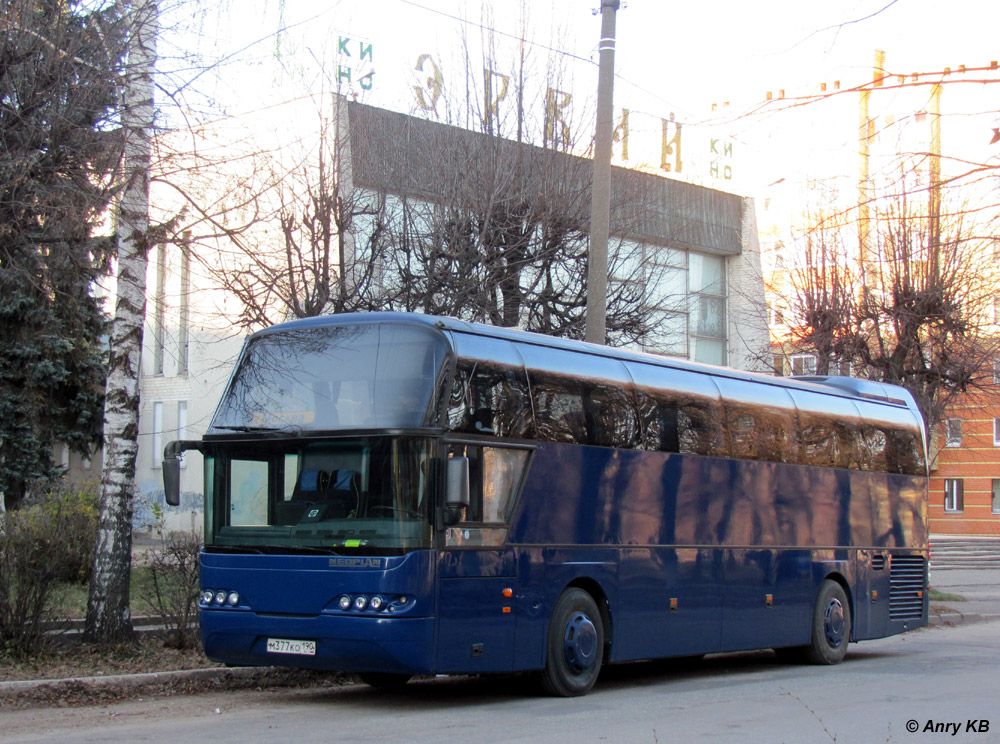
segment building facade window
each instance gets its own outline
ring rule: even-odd
[[[1000,479],[992,479],[991,486],[991,494],[992,514],[1000,514]]]
[[[696,361],[719,365],[727,364],[726,341],[726,267],[724,257],[691,252],[689,256],[688,279],[692,310],[692,333],[693,349],[692,358]]]
[[[1000,418],[994,418],[994,427],[993,442],[994,446],[1000,446]]]
[[[944,481],[945,494],[944,499],[944,508],[946,512],[962,512],[964,509],[964,480],[960,478],[946,478]]]
[[[960,447],[962,443],[962,420],[957,418],[948,418],[946,421],[946,447]]]
[[[166,330],[165,326],[166,298],[166,273],[167,269],[166,256],[166,245],[161,243],[156,246],[156,278],[155,291],[153,299],[153,375],[164,375],[164,350]]]
[[[1000,384],[1000,358],[994,358],[993,363],[993,380],[994,384]]]
[[[831,360],[829,367],[829,374],[836,376],[843,376],[847,377],[851,376],[851,366],[849,361]]]
[[[815,375],[817,368],[817,360],[814,354],[794,354],[791,358],[792,375],[796,376],[809,375]]]
[[[153,405],[153,421],[152,444],[152,468],[160,468],[162,464],[163,448],[163,402],[155,402]]]
[[[189,370],[189,335],[190,313],[190,254],[186,244],[181,250],[180,281],[179,312],[177,374],[186,374]]]
[[[768,302],[766,304],[768,316],[768,324],[771,326],[781,326],[785,324],[785,320],[784,309],[776,303]]]
[[[774,354],[772,357],[772,366],[775,376],[784,376],[785,372],[785,359],[784,355],[778,354]]]
[[[651,308],[651,330],[640,346],[641,350],[664,355],[685,357],[696,361],[719,365],[727,364],[727,344],[726,263],[724,257],[697,253],[655,244],[621,239],[609,265],[609,292],[623,291],[638,297],[644,296]]]
[[[182,440],[187,439],[187,428],[188,418],[187,401],[179,401],[177,404],[177,425],[176,440]],[[181,468],[186,468],[186,459],[182,453],[179,458],[179,464]]]

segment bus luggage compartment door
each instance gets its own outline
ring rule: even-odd
[[[506,672],[512,670],[514,653],[515,619],[514,605],[517,592],[513,551],[506,549],[479,550],[462,549],[441,552],[440,577],[438,644],[438,671],[444,673]]]

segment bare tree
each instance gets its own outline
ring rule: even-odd
[[[160,178],[184,196],[185,217],[175,224],[175,237],[202,265],[205,273],[240,302],[239,327],[252,330],[290,319],[334,313],[381,309],[387,305],[378,277],[385,260],[371,246],[379,244],[380,222],[385,216],[384,203],[378,199],[361,199],[346,183],[344,158],[349,157],[346,129],[346,105],[339,96],[321,95],[298,102],[299,123],[308,131],[294,134],[290,142],[272,131],[273,141],[263,145],[254,137],[209,161],[193,162],[188,152],[176,152],[177,170]],[[219,130],[201,133],[205,140],[220,136]],[[358,232],[375,239],[359,243]],[[205,179],[209,172],[221,175]],[[311,132],[308,122],[316,123]]]
[[[476,58],[466,42],[456,97],[424,100],[426,113],[464,126],[409,118],[404,122],[359,104],[319,96],[315,114],[317,136],[292,143],[303,154],[288,164],[289,155],[265,146],[253,157],[258,178],[240,230],[229,229],[208,268],[217,281],[240,300],[240,325],[250,329],[289,318],[355,310],[395,309],[431,313],[582,338],[584,325],[591,161],[572,153],[587,151],[571,134],[591,128],[575,125],[558,95],[559,71],[553,67],[545,77],[548,92],[537,102],[547,114],[532,120],[524,103],[524,80],[532,63],[523,47],[501,74],[492,57]],[[611,262],[613,276],[608,325],[612,342],[627,343],[645,338],[654,324],[649,297],[657,269],[638,242],[626,242]],[[653,208],[654,193],[636,175],[620,179],[614,211],[621,234]],[[483,48],[493,55],[492,38],[486,37]],[[576,108],[581,121],[590,121],[582,107]],[[381,132],[377,147],[370,145],[374,132]]]
[[[793,348],[817,353],[818,373],[826,372],[822,365],[833,359],[849,363],[856,375],[904,386],[913,393],[930,431],[941,419],[948,402],[955,394],[973,391],[992,378],[993,360],[1000,348],[995,329],[994,304],[998,275],[992,238],[967,205],[959,204],[939,215],[929,212],[925,190],[907,187],[906,177],[870,205],[871,216],[866,259],[850,256],[842,241],[850,226],[829,219],[803,236],[802,266],[791,277],[801,322],[793,328]]]

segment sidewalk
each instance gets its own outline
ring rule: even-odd
[[[957,602],[944,601],[931,603],[930,625],[952,625],[995,620],[1000,618],[1000,568],[954,569],[934,571],[932,563],[930,582],[931,587],[941,592],[965,597],[965,601]]]

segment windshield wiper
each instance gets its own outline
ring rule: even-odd
[[[207,552],[241,553],[268,554],[307,554],[330,555],[340,555],[336,551],[326,548],[317,548],[308,546],[290,545],[286,546],[276,545],[253,545],[233,546],[211,545],[206,547]]]

